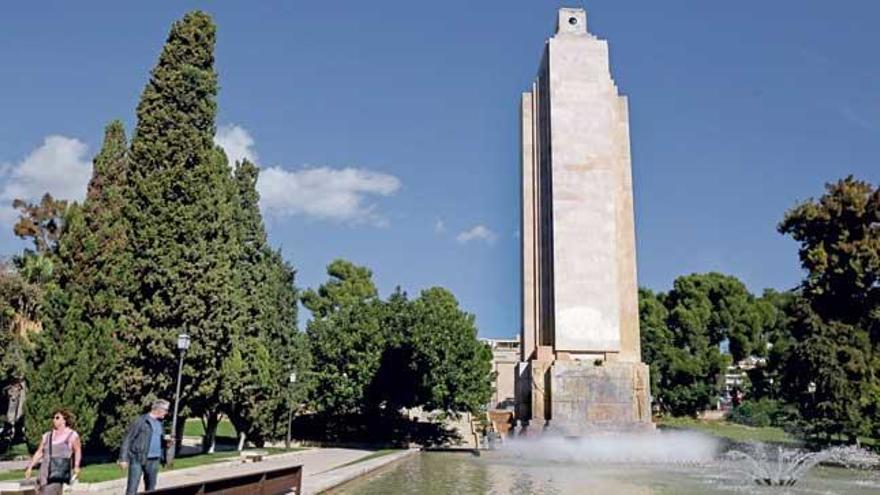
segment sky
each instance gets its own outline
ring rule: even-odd
[[[296,268],[298,287],[315,287],[326,280],[325,265],[339,256],[369,267],[383,296],[399,285],[412,296],[433,285],[451,288],[465,309],[475,314],[481,337],[513,338],[520,331],[519,218],[519,97],[535,77],[544,40],[553,33],[558,6],[586,7],[590,32],[609,41],[613,77],[630,106],[639,285],[666,291],[678,275],[715,270],[741,278],[752,291],[793,288],[802,279],[795,242],[774,230],[788,208],[822,193],[824,184],[849,175],[880,184],[880,69],[875,48],[880,45],[880,2],[844,0],[834,3],[809,0],[712,2],[702,0],[557,2],[553,1],[294,1],[15,2],[5,5],[0,20],[0,255],[11,256],[27,246],[11,233],[16,213],[8,206],[15,197],[39,198],[45,190],[60,198],[81,199],[107,122],[121,118],[130,134],[135,124],[135,108],[173,20],[198,7],[212,14],[219,28],[216,56],[220,85],[217,140],[232,157],[251,157],[264,169],[258,186],[270,239]]]

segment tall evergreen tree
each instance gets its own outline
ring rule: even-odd
[[[249,438],[256,441],[279,436],[290,408],[294,407],[293,389],[302,395],[306,381],[307,360],[304,355],[306,342],[296,328],[297,308],[297,294],[294,285],[294,272],[269,245],[259,206],[259,196],[256,190],[259,169],[247,159],[236,166],[235,175],[238,198],[237,221],[241,243],[241,257],[237,265],[244,294],[245,323],[242,327],[242,333],[233,338],[233,358],[227,363],[225,387],[223,397],[224,409],[238,431],[246,433]],[[288,376],[296,372],[298,383],[291,385]]]
[[[35,442],[42,431],[41,425],[54,407],[62,406],[71,409],[77,419],[77,428],[85,442],[114,444],[122,427],[114,415],[108,414],[121,385],[115,380],[120,351],[115,335],[125,326],[128,307],[125,293],[130,283],[126,250],[127,234],[126,222],[122,214],[127,175],[126,144],[123,125],[117,120],[106,127],[103,146],[93,163],[93,173],[86,200],[82,206],[75,204],[68,209],[55,255],[55,283],[47,293],[45,327],[30,377],[32,388],[28,412],[29,434]]]
[[[133,254],[134,290],[130,299],[140,314],[124,340],[131,351],[123,371],[130,414],[156,396],[173,397],[177,354],[175,343],[179,333],[190,334],[192,344],[186,355],[181,402],[183,415],[195,415],[208,418],[210,426],[215,424],[220,408],[224,361],[231,355],[230,341],[242,324],[242,294],[235,264],[240,258],[236,212],[236,190],[224,153],[214,146],[217,82],[214,66],[215,25],[209,15],[196,10],[174,23],[137,108],[137,124],[130,148],[130,193],[125,215],[131,220],[130,250]]]

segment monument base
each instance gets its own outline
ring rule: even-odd
[[[599,432],[652,430],[654,426],[651,420],[649,393],[649,367],[643,363],[610,361],[556,360],[546,367],[539,366],[519,375],[520,380],[528,379],[531,383],[521,383],[517,388],[518,392],[529,392],[530,397],[524,397],[519,410],[521,422],[527,423],[529,434],[535,434],[539,428],[542,432],[573,436],[579,436]]]

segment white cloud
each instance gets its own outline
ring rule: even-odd
[[[369,203],[368,198],[372,196],[391,196],[402,186],[400,180],[392,175],[361,169],[350,168],[336,169],[326,167],[306,168],[294,171],[285,170],[279,167],[270,167],[261,172],[257,186],[261,197],[261,205],[266,212],[278,215],[302,215],[315,218],[354,223],[367,223],[378,226],[385,226],[389,223],[386,218],[376,212],[375,204]]]
[[[54,198],[78,201],[84,199],[88,182],[91,176],[91,162],[88,157],[88,145],[76,139],[57,135],[47,136],[42,145],[33,151],[18,164],[6,164],[0,167],[0,221],[6,224],[15,223],[19,213],[10,206],[13,200],[19,198],[31,201],[37,201],[48,191]]]
[[[228,124],[218,128],[214,140],[215,143],[223,148],[227,155],[229,165],[232,167],[238,162],[245,158],[254,163],[258,162],[258,156],[254,147],[255,142],[247,130],[240,126],[232,124]]]
[[[462,232],[457,235],[456,239],[459,243],[464,244],[473,241],[482,241],[492,245],[497,238],[497,235],[489,228],[483,225],[476,225]]]
[[[446,227],[444,221],[441,219],[437,219],[435,223],[434,229],[435,233],[440,234],[444,233],[446,231]]]
[[[401,186],[400,180],[391,175],[362,169],[348,168],[337,169],[326,167],[308,167],[297,170],[290,170],[280,167],[263,168],[259,176],[257,187],[261,197],[261,207],[266,213],[281,216],[304,216],[316,219],[337,221],[349,223],[364,223],[385,227],[389,221],[376,211],[376,205],[369,201],[370,197],[393,195]],[[256,164],[259,159],[255,146],[255,141],[247,130],[239,125],[228,124],[218,128],[214,141],[226,151],[230,166],[245,158]]]

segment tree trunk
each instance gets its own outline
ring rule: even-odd
[[[240,435],[238,447],[238,451],[241,452],[244,448],[246,439],[246,435],[243,431]]]
[[[202,452],[212,454],[214,453],[216,445],[216,433],[219,423],[219,414],[212,411],[206,414],[207,419],[205,429],[205,433],[202,440]]]
[[[171,432],[173,436],[174,440],[174,458],[178,457],[182,447],[183,434],[185,429],[186,418],[180,418],[176,426],[177,431]]]

